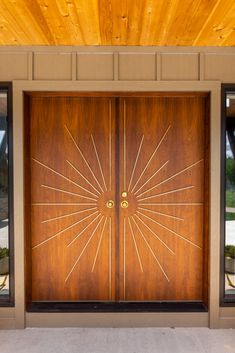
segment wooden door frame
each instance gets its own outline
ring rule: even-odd
[[[23,92],[28,91],[66,91],[70,92],[87,91],[99,92],[101,91],[124,92],[193,92],[197,91],[210,93],[211,98],[210,107],[211,127],[210,132],[211,138],[211,146],[210,163],[213,174],[213,179],[211,172],[210,185],[210,249],[214,248],[210,261],[210,289],[209,312],[210,326],[215,328],[218,324],[219,316],[219,303],[217,291],[218,285],[217,277],[219,249],[219,235],[218,218],[219,210],[218,206],[220,197],[216,191],[219,179],[219,167],[217,160],[219,153],[219,149],[217,136],[220,131],[218,111],[220,91],[220,84],[216,82],[126,82],[76,82],[60,81],[60,83],[54,82],[14,81],[14,110],[17,112],[14,117],[15,123],[14,130],[17,137],[14,142],[15,154],[15,181],[23,180],[23,167],[22,162],[23,158]],[[22,221],[24,213],[22,200],[23,198],[23,183],[17,182],[18,187],[15,186],[15,191],[18,195],[15,205],[15,226],[18,231],[18,239],[16,243],[16,306],[15,312],[17,328],[27,325],[31,325],[41,314],[27,314],[25,322],[24,284],[25,276],[22,266],[17,267],[19,263],[23,264],[24,254],[24,248],[23,244],[24,234],[24,228]],[[208,315],[204,313],[191,314],[185,315],[186,313],[180,315],[184,322],[190,322],[190,325],[198,324],[207,326]],[[169,321],[179,323],[179,318],[177,314],[163,313],[154,313],[154,319],[155,325]],[[128,320],[125,314],[120,321],[124,322]],[[89,314],[84,314],[83,320],[87,320]],[[75,320],[79,322],[82,317],[78,315]]]

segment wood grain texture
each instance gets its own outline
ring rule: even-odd
[[[31,222],[32,294],[32,300],[36,301],[45,300],[60,301],[83,300],[113,300],[115,293],[114,282],[115,264],[115,208],[107,208],[107,201],[114,200],[115,184],[114,171],[115,115],[112,111],[112,100],[107,98],[43,97],[31,98],[30,121],[30,145],[31,187],[27,186],[31,191]]]
[[[126,197],[120,196],[120,265],[120,291],[122,300],[203,300],[207,276],[204,261],[205,256],[204,249],[207,243],[207,237],[204,228],[207,221],[204,217],[205,192],[204,181],[207,165],[205,146],[206,98],[167,97],[137,98],[121,98],[120,109],[120,152],[119,156],[120,164],[120,195],[124,191],[128,192]],[[128,201],[128,208],[122,208],[122,200]]]
[[[54,92],[46,94],[33,92],[26,104],[30,110],[26,110],[28,127],[26,135],[26,213],[32,216],[26,217],[27,275],[28,300],[39,301],[81,301],[85,300],[142,301],[166,300],[207,301],[208,215],[208,159],[207,98],[204,93],[177,94],[171,93],[161,93],[133,97],[134,93],[121,97],[103,93],[100,97],[92,97],[92,93],[66,94]],[[109,209],[107,201],[114,201]]]
[[[53,1],[45,0],[1,0],[0,5],[0,45],[135,45],[143,45],[172,46],[176,45],[191,46],[203,45],[220,46],[234,46],[235,34],[234,28],[235,22],[235,5],[233,0],[182,0],[157,1],[151,0],[58,0]]]

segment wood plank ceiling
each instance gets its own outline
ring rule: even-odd
[[[123,45],[190,46],[233,46],[235,42],[235,0],[0,0],[0,45]]]

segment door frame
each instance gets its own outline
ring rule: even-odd
[[[16,297],[15,320],[16,327],[34,326],[43,325],[41,320],[49,320],[49,325],[56,326],[60,325],[81,326],[113,326],[113,314],[116,318],[115,326],[169,326],[180,325],[217,327],[219,320],[219,282],[217,276],[219,272],[219,232],[220,196],[218,192],[220,181],[220,167],[219,163],[220,149],[219,139],[220,135],[220,117],[218,113],[220,104],[220,83],[215,81],[211,82],[190,81],[184,82],[171,82],[137,81],[133,82],[125,81],[100,81],[79,82],[63,81],[58,82],[46,81],[13,81],[14,101],[14,155],[15,173],[14,177],[15,205],[15,228],[17,236],[15,243],[16,283]],[[205,92],[210,93],[210,137],[211,142],[210,165],[210,201],[209,244],[210,252],[209,279],[209,313],[182,313],[178,314],[173,312],[161,313],[142,313],[124,313],[100,314],[84,313],[61,314],[49,313],[25,313],[25,290],[24,285],[25,281],[24,260],[24,225],[22,221],[24,217],[23,196],[24,196],[23,179],[24,174],[23,161],[23,95],[24,91],[38,91],[99,92],[140,92]]]
[[[25,204],[25,240],[26,264],[25,268],[26,278],[26,312],[121,312],[208,312],[208,260],[209,256],[208,249],[208,229],[209,207],[208,201],[209,180],[208,173],[209,165],[208,161],[209,153],[209,94],[204,92],[108,92],[36,92],[24,92],[24,132],[25,136],[24,141],[25,166],[24,164],[25,174],[25,192],[24,196]],[[103,97],[108,98],[125,98],[132,97],[136,98],[147,97],[147,98],[154,97],[168,98],[172,97],[176,98],[187,97],[201,97],[206,98],[205,106],[206,105],[204,126],[205,132],[205,145],[204,147],[206,168],[204,174],[204,193],[205,197],[203,211],[204,226],[203,229],[203,256],[204,254],[202,274],[204,282],[202,286],[203,290],[203,301],[158,301],[136,301],[132,302],[124,301],[89,301],[67,302],[56,302],[52,301],[34,302],[31,298],[31,283],[32,279],[31,268],[31,249],[26,245],[31,243],[31,232],[30,221],[27,216],[30,212],[31,204],[31,195],[26,186],[31,184],[31,179],[30,172],[31,164],[29,152],[30,150],[30,133],[29,129],[30,123],[30,115],[28,111],[30,103],[30,99],[36,97],[79,97],[86,98],[94,97],[99,98]],[[119,121],[115,123],[119,126]],[[116,227],[118,232],[119,226]],[[118,213],[116,210],[116,218]]]

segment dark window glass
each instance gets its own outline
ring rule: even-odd
[[[11,286],[10,273],[10,251],[9,212],[9,199],[10,201],[9,192],[9,130],[8,107],[8,89],[2,89],[0,84],[0,306],[3,301],[9,300],[11,296],[10,290]]]
[[[225,222],[224,247],[224,294],[225,298],[235,299],[235,92],[226,92],[226,109],[224,138],[225,140],[225,184]]]

